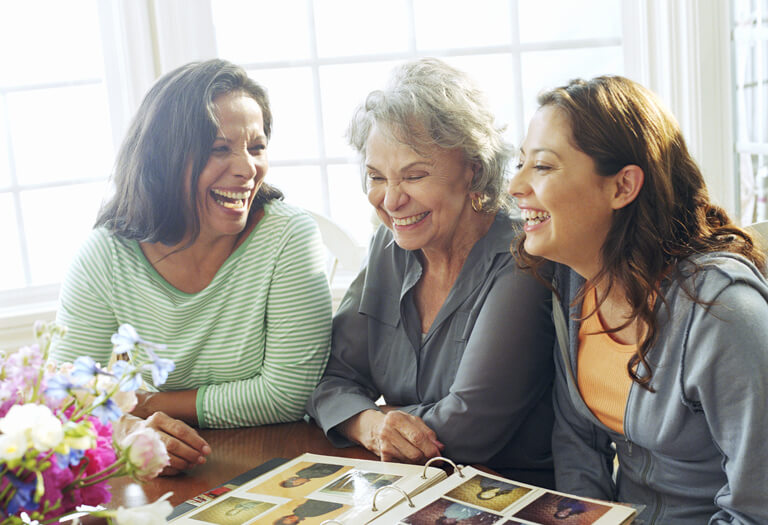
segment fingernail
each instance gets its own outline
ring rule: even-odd
[[[212,450],[209,445],[204,445],[202,449],[202,453],[205,455],[211,454]]]
[[[206,462],[206,458],[202,456],[199,456],[197,462],[199,463],[197,464],[202,464]]]

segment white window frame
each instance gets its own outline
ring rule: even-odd
[[[624,0],[625,69],[628,75],[656,92],[680,122],[689,150],[701,168],[712,199],[727,210],[735,220],[739,216],[738,182],[736,178],[732,104],[733,96],[731,65],[731,18],[730,1],[667,0]]]
[[[730,2],[685,0],[615,0],[623,2],[623,42],[626,74],[657,92],[680,121],[690,150],[702,168],[713,198],[737,217],[738,206],[733,137],[730,49]],[[210,0],[148,0],[144,2],[99,0],[99,17],[104,48],[105,71],[113,129],[113,141],[117,150],[130,121],[144,94],[160,75],[184,63],[216,57],[215,38]],[[0,293],[0,348],[15,348],[17,344],[29,340],[30,325],[36,319],[53,319],[59,286],[52,285]],[[526,123],[522,122],[522,100],[516,105],[515,134],[522,136]],[[322,157],[321,167],[340,159]],[[517,0],[511,0],[512,14],[517,13]],[[513,42],[514,52],[522,49],[518,42]],[[518,75],[516,93],[522,93]]]

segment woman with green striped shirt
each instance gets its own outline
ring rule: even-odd
[[[180,67],[161,78],[145,96],[118,155],[114,177],[115,193],[100,211],[94,230],[72,263],[62,286],[57,320],[70,330],[54,347],[53,358],[64,362],[86,354],[106,365],[111,353],[110,335],[123,323],[131,323],[143,339],[168,345],[162,357],[174,360],[175,368],[160,392],[143,392],[133,413],[161,432],[172,460],[168,475],[204,462],[211,449],[192,427],[240,427],[301,419],[306,401],[321,376],[328,357],[331,320],[331,301],[323,263],[323,250],[316,224],[307,214],[282,202],[282,193],[263,183],[268,166],[266,150],[273,122],[266,92],[239,67],[219,59]],[[143,379],[153,391],[151,374]]]

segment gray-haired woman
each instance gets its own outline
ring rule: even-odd
[[[266,92],[239,67],[221,59],[185,65],[161,77],[144,98],[118,156],[114,177],[115,193],[102,209],[93,231],[75,259],[63,284],[57,319],[69,328],[68,335],[57,343],[52,355],[61,361],[87,354],[106,365],[111,353],[110,335],[123,323],[132,324],[144,339],[166,344],[159,357],[174,359],[175,367],[161,391],[142,394],[133,413],[161,431],[172,460],[168,474],[203,462],[211,448],[189,425],[212,428],[249,426],[301,419],[307,399],[320,377],[329,353],[331,318],[330,295],[324,269],[324,251],[315,222],[304,212],[281,202],[281,194],[264,183],[272,118]],[[152,375],[144,375],[151,388]]]
[[[462,463],[482,463],[516,479],[552,487],[553,481],[550,447],[552,420],[551,396],[553,331],[546,288],[517,268],[508,248],[521,225],[507,215],[508,201],[502,190],[503,175],[510,153],[481,94],[464,74],[436,59],[421,59],[398,68],[388,89],[372,92],[357,111],[348,130],[350,141],[363,157],[367,195],[383,224],[372,240],[368,262],[347,293],[334,320],[331,358],[323,378],[308,403],[308,410],[337,446],[358,442],[385,460],[417,462],[442,454]],[[387,402],[383,407],[374,403],[381,394]]]

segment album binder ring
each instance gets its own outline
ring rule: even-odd
[[[408,503],[408,506],[412,508],[415,507],[410,497],[402,488],[392,485],[387,485],[389,486],[384,486],[377,489],[373,496],[372,500],[371,511],[376,512],[378,511],[376,504],[376,498],[379,493],[385,490],[395,490],[400,492],[406,499]]]
[[[332,519],[328,520],[322,521],[320,525],[344,525],[343,523],[338,521],[334,519]]]
[[[458,465],[451,460],[444,457],[439,456],[430,459],[424,464],[424,468],[421,475],[421,479],[427,479],[426,474],[427,468],[432,462],[437,461],[443,461],[449,463],[455,470],[460,478],[464,478],[462,471],[463,466]]]

